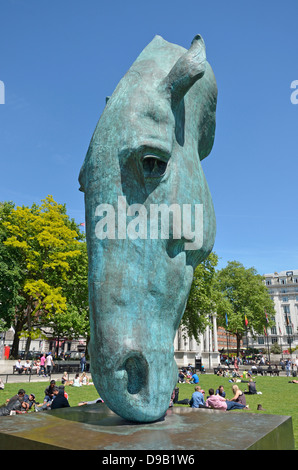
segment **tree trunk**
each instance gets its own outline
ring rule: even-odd
[[[27,338],[26,342],[24,358],[27,359],[30,348],[31,340],[31,306],[29,303],[26,310],[27,322],[29,336]]]
[[[23,319],[21,320],[17,320],[16,324],[15,325],[15,330],[13,342],[10,355],[12,358],[16,359],[18,358],[19,344],[20,338],[20,334],[23,328],[24,321]]]
[[[240,356],[240,344],[242,337],[243,336],[238,333],[236,333],[237,347],[237,356]]]
[[[31,341],[31,337],[29,337],[31,336],[27,337],[25,349],[24,358],[27,359],[28,359],[28,354],[30,349]]]

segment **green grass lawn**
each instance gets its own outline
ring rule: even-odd
[[[233,413],[245,413],[268,414],[272,414],[288,416],[292,417],[295,446],[298,450],[298,384],[287,383],[293,378],[281,377],[260,376],[255,378],[257,390],[262,392],[262,395],[246,395],[246,401],[249,406],[249,410],[233,410],[228,412]],[[232,387],[233,383],[229,383],[229,378],[222,378],[215,375],[204,374],[199,376],[200,383],[199,384],[205,391],[207,397],[209,388],[217,389],[219,385],[223,385],[226,392],[226,398],[229,399],[233,398]],[[188,384],[178,384],[179,390],[179,400],[186,398],[191,398],[195,386]],[[246,383],[237,383],[238,387],[243,391],[248,388]],[[261,404],[265,411],[257,411],[257,404]]]
[[[292,417],[294,434],[296,449],[298,449],[298,384],[294,384],[288,383],[291,378],[283,377],[268,377],[256,377],[257,390],[262,392],[262,395],[246,395],[247,403],[249,406],[249,410],[233,410],[229,413],[245,413],[268,414],[274,414],[288,416]],[[20,388],[24,388],[27,394],[34,393],[37,401],[42,402],[44,397],[44,391],[48,383],[42,382],[36,382],[34,383],[7,383],[4,390],[0,390],[0,405],[4,404],[7,398],[10,398],[17,393]],[[68,394],[69,402],[71,406],[77,406],[80,401],[90,401],[98,398],[98,393],[93,385],[77,387],[66,386],[65,389]],[[232,383],[228,383],[229,378],[220,378],[215,375],[204,374],[199,376],[200,381],[199,385],[204,389],[207,396],[209,388],[217,389],[219,385],[223,385],[228,399],[232,399]],[[194,390],[194,385],[186,384],[178,384],[179,390],[179,400],[190,398]],[[247,387],[247,383],[236,383],[243,392]],[[261,404],[266,411],[257,411],[257,404]],[[57,386],[61,383],[57,381]],[[1,417],[0,419],[5,419],[5,417]]]

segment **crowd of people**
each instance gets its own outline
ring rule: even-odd
[[[194,368],[190,365],[187,367],[179,369],[178,376],[178,383],[196,384],[195,391],[194,391],[190,399],[178,400],[179,390],[177,386],[173,392],[170,403],[171,408],[175,403],[188,405],[194,408],[209,408],[221,410],[246,409],[250,408],[246,401],[246,395],[253,395],[258,394],[262,395],[262,391],[257,391],[256,382],[253,377],[253,371],[243,371],[240,375],[239,368],[239,364],[236,359],[234,362],[234,368],[231,374],[224,369],[226,368],[219,368],[216,376],[230,378],[229,382],[232,383],[232,395],[230,399],[227,399],[223,384],[221,385],[215,390],[211,387],[208,391],[208,395],[205,399],[205,392],[199,384],[199,378]],[[238,382],[245,383],[247,388],[242,392],[237,384]],[[258,409],[262,410],[262,406],[258,405]],[[298,383],[298,381],[293,381],[293,383]]]
[[[49,353],[44,353],[39,357],[30,361],[27,359],[23,364],[20,358],[16,361],[15,366],[16,371],[20,374],[25,373],[25,374],[32,373],[33,370],[36,370],[37,375],[45,377],[50,377],[52,373],[54,365],[55,367],[54,358],[52,352],[47,352]],[[80,360],[80,368],[81,372],[84,372],[86,368],[86,358],[85,354],[82,354]]]
[[[243,365],[247,366],[247,370],[244,372],[250,375],[264,375],[279,376],[280,370],[285,371],[287,376],[297,376],[298,370],[298,358],[296,355],[296,359],[285,358],[280,358],[279,363],[272,366],[269,359],[263,357],[265,356],[256,357],[252,359],[237,357],[228,358],[224,359],[221,355],[221,361],[217,368],[221,371],[217,375],[229,376],[229,369],[233,368],[232,375],[239,375],[239,366]]]
[[[20,374],[25,373],[25,374],[32,373],[33,370],[36,370],[37,375],[45,377],[50,376],[54,366],[54,361],[53,356],[51,352],[47,354],[45,353],[40,356],[42,357],[34,359],[33,361],[27,360],[23,364],[20,358],[16,361],[15,366],[16,371]]]

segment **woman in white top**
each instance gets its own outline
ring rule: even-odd
[[[76,374],[75,379],[74,377],[73,384],[71,385],[78,387],[82,386],[81,380],[80,379],[79,374]]]
[[[85,372],[83,372],[81,376],[80,380],[83,386],[84,385],[89,385],[89,379]]]

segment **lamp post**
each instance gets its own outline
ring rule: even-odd
[[[292,340],[290,332],[290,326],[289,326],[290,324],[288,314],[288,312],[286,312],[286,323],[287,327],[286,325],[288,339],[288,343],[290,348],[290,356],[292,353],[291,344]]]
[[[268,354],[269,363],[271,362],[270,357],[269,341],[268,334],[268,330],[266,327],[267,346]]]

